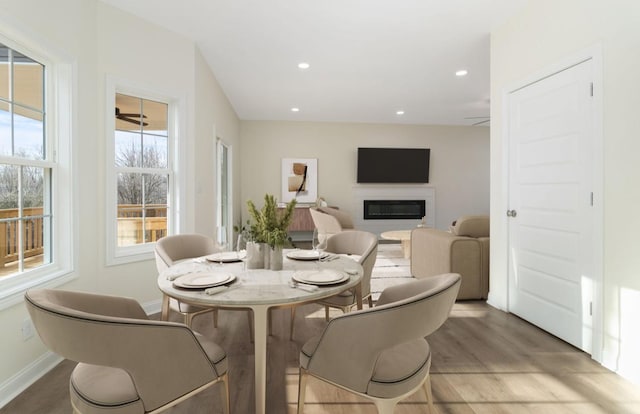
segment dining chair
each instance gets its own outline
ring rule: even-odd
[[[337,254],[354,255],[354,259],[363,267],[363,275],[361,283],[361,294],[363,300],[368,300],[369,307],[373,307],[370,285],[372,272],[376,261],[378,242],[377,237],[373,233],[357,230],[350,230],[335,234],[327,240],[326,252]],[[329,321],[329,311],[331,307],[340,309],[344,313],[349,312],[357,303],[356,289],[352,288],[341,293],[316,302],[324,306],[325,310],[325,319]],[[296,306],[292,306],[290,312],[291,316],[290,323],[290,338],[293,338],[294,324],[296,310]]]
[[[166,236],[162,238],[156,243],[155,252],[157,271],[161,272],[176,263],[182,260],[204,256],[222,251],[224,249],[215,243],[210,237],[198,234],[177,234],[179,235]],[[174,298],[170,298],[169,303],[170,309],[182,315],[187,326],[191,327],[194,317],[203,313],[212,312],[214,321],[214,327],[218,327],[218,311],[219,307],[202,307],[181,302]],[[253,341],[253,315],[249,310],[247,315],[249,324],[250,340]],[[241,308],[233,308],[233,310],[237,310]]]
[[[371,276],[377,258],[378,240],[375,234],[368,232],[355,230],[338,233],[328,239],[327,243],[326,252],[338,254],[354,255],[354,259],[363,267],[363,277],[361,283],[361,292],[363,300],[368,300],[369,307],[373,306],[371,291]],[[339,308],[344,313],[348,312],[357,304],[356,289],[350,289],[339,294],[322,300],[317,302],[325,306],[325,319],[329,321],[329,307]]]
[[[229,414],[228,362],[226,353],[220,346],[181,323],[150,320],[138,302],[128,298],[62,290],[40,289],[26,291],[25,303],[37,332],[45,345],[54,352],[70,360],[78,362],[70,377],[70,399],[74,414],[134,414],[159,413],[220,382],[224,385],[221,389],[223,410]]]
[[[425,337],[437,330],[448,318],[460,286],[460,274],[450,273],[418,280],[390,287],[383,291],[375,307],[340,315],[332,319],[321,334],[307,341],[300,351],[300,372],[297,414],[303,414],[308,375],[373,401],[379,414],[392,414],[398,402],[412,394],[423,386],[426,392],[429,412],[434,413],[429,372],[431,363],[431,349]]]
[[[156,266],[159,273],[176,263],[182,260],[204,256],[218,252],[223,249],[215,243],[213,239],[207,236],[199,234],[178,234],[163,237],[156,242],[155,250]],[[187,326],[191,327],[194,318],[198,315],[213,311],[214,327],[218,326],[218,318],[217,309],[213,307],[201,307],[181,302],[174,298],[170,298],[169,306],[171,310],[182,315]]]

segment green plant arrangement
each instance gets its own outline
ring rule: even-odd
[[[258,210],[252,200],[247,200],[248,211],[254,223],[248,223],[248,232],[253,238],[255,242],[268,244],[271,248],[282,247],[286,245],[292,245],[292,241],[288,234],[287,229],[293,217],[296,200],[292,200],[286,205],[285,209],[279,212],[277,206],[277,202],[274,196],[269,194],[265,194],[264,199],[264,204],[260,210]]]

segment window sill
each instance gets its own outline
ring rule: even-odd
[[[42,269],[38,269],[38,271],[31,274],[16,275],[5,280],[0,280],[0,310],[3,310],[23,302],[25,292],[30,289],[37,288],[54,288],[70,282],[78,277],[69,269],[60,269],[53,271]]]
[[[131,248],[123,249],[114,255],[110,255],[107,260],[106,266],[113,266],[144,261],[153,260],[155,257],[154,251],[155,243],[151,246],[147,245],[143,246],[136,246]]]

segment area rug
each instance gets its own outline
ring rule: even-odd
[[[372,273],[371,284],[371,289],[373,300],[376,301],[383,290],[387,287],[407,282],[413,279],[410,272],[410,259],[404,259],[400,243],[380,243],[378,246],[378,252],[375,265]]]

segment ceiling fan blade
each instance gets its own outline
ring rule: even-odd
[[[143,118],[147,118],[147,116],[136,113],[118,113],[120,114],[116,116],[125,117]]]
[[[127,117],[140,118],[147,118],[147,116],[142,114],[136,113],[122,113],[118,107],[115,107],[115,116],[120,119],[122,119],[122,117],[129,118]]]
[[[139,121],[139,120],[129,118],[120,114],[122,115],[117,116],[116,118],[123,121],[131,123],[137,125],[148,126],[148,123]]]

